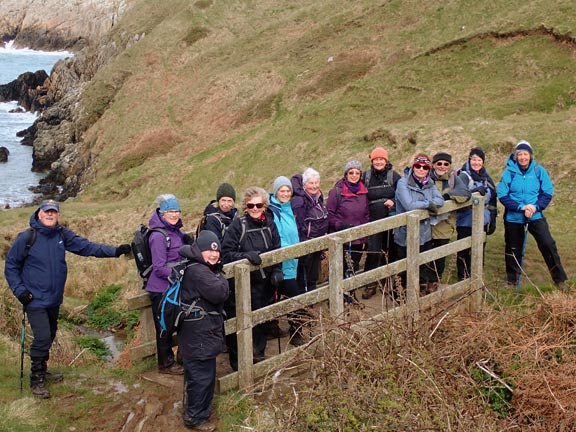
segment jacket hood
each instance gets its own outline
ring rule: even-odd
[[[294,195],[303,197],[305,196],[305,192],[303,186],[303,178],[301,174],[297,174],[293,176],[292,175],[291,181]]]
[[[201,252],[196,244],[191,245],[185,245],[180,248],[179,251],[180,256],[192,261],[197,262],[201,264],[207,264],[203,258]]]
[[[517,174],[522,172],[522,170],[518,164],[516,160],[515,153],[511,153],[508,158],[506,166],[509,170],[513,171]],[[536,163],[534,159],[531,159],[527,169],[526,171],[529,171],[535,168]]]
[[[173,231],[178,231],[182,228],[183,224],[181,218],[174,226],[165,221],[160,215],[158,209],[156,209],[151,217],[149,221],[149,228],[160,228]]]
[[[206,215],[216,213],[219,211],[218,205],[216,200],[211,200],[207,206],[205,208],[203,214]]]

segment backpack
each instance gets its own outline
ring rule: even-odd
[[[205,214],[203,215],[198,224],[195,231],[195,238],[198,238],[199,235],[202,230],[205,229],[208,216],[209,217],[214,217],[219,221],[220,225],[220,238],[222,239],[226,230],[226,226],[222,221],[222,217],[221,219],[220,213],[216,212],[215,213]]]
[[[191,304],[186,304],[181,301],[181,283],[186,270],[190,267],[199,263],[187,260],[184,260],[172,266],[172,275],[169,277],[170,285],[167,290],[163,293],[159,307],[158,321],[161,329],[160,338],[172,334],[179,331],[183,322],[191,320],[199,320],[208,315],[220,315],[220,312],[214,311],[206,312],[202,307],[197,304],[200,299],[194,298]]]
[[[29,233],[27,239],[26,238],[25,249],[24,254],[22,258],[24,260],[28,257],[29,253],[30,250],[34,243],[36,239],[36,230],[31,227],[26,230]],[[63,231],[59,229],[59,232],[63,240],[64,244],[65,246],[66,244],[66,238]]]
[[[267,231],[271,240],[272,236],[272,232],[269,226],[266,226],[248,229],[247,227],[246,216],[240,216],[241,224],[241,233],[240,237],[238,241],[238,250],[242,250],[243,247],[242,242],[245,237],[246,233],[255,232],[261,232],[263,237],[265,238],[264,231]]]
[[[135,260],[138,272],[143,281],[142,289],[145,289],[150,274],[152,270],[152,258],[149,243],[149,237],[151,233],[155,231],[163,234],[166,240],[167,250],[169,250],[171,242],[170,236],[168,234],[163,228],[150,228],[145,225],[140,224],[138,228],[134,233],[131,245],[132,250]]]

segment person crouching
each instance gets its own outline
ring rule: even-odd
[[[194,304],[191,314],[184,320],[178,334],[178,346],[183,358],[184,376],[183,423],[187,428],[197,431],[214,431],[217,427],[208,420],[211,415],[216,376],[216,357],[224,349],[223,318],[223,306],[229,295],[228,283],[221,273],[222,265],[220,258],[221,243],[213,232],[206,230],[201,232],[194,244],[182,246],[179,254],[192,263],[187,267],[182,280],[181,291],[181,302],[189,305]]]

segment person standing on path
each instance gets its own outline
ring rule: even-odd
[[[29,352],[31,360],[30,385],[33,395],[42,398],[50,398],[51,394],[46,385],[46,381],[57,382],[62,381],[62,375],[49,372],[47,366],[50,350],[57,332],[59,309],[63,301],[64,291],[67,276],[66,251],[82,256],[91,256],[99,258],[119,257],[131,253],[131,245],[123,244],[117,247],[95,243],[77,235],[69,229],[59,224],[60,216],[60,204],[54,200],[44,200],[30,218],[30,228],[18,234],[7,255],[5,265],[5,277],[14,294],[22,304],[32,329],[33,339]]]
[[[569,288],[566,284],[567,276],[561,262],[555,242],[551,235],[547,221],[543,213],[550,203],[554,194],[554,188],[548,173],[544,167],[535,161],[532,146],[526,141],[520,141],[516,146],[514,151],[509,157],[497,189],[498,198],[505,208],[504,218],[505,238],[505,260],[507,279],[507,284],[512,287],[517,286],[520,277],[524,251],[525,237],[528,232],[533,236],[543,257],[555,284],[561,291],[568,292]]]

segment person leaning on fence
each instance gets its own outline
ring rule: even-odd
[[[324,236],[328,231],[328,211],[325,206],[323,193],[320,188],[320,174],[312,168],[306,168],[303,173],[294,175],[291,179],[294,194],[291,200],[291,204],[298,228],[300,242]],[[320,274],[323,251],[316,251],[304,256],[299,257],[297,271],[297,280],[302,291],[307,292],[316,289]]]
[[[385,218],[395,213],[395,192],[397,183],[401,176],[394,170],[392,165],[389,161],[388,153],[383,147],[376,147],[370,152],[371,168],[362,173],[362,180],[368,191],[369,214],[371,222]],[[369,236],[367,244],[367,255],[364,270],[368,271],[395,260],[393,234],[391,230]],[[378,284],[376,283],[365,287],[362,295],[362,299],[369,299],[376,293]]]
[[[225,183],[221,183],[217,189],[216,196],[216,200],[213,200],[208,204],[203,213],[203,225],[200,229],[200,231],[204,229],[214,232],[218,237],[219,241],[222,242],[224,233],[234,218],[237,214],[237,210],[235,207],[236,193],[232,185]]]
[[[54,200],[44,200],[30,218],[30,228],[18,234],[6,257],[4,274],[9,286],[14,294],[22,304],[32,329],[33,339],[29,352],[31,360],[30,385],[33,395],[42,398],[48,398],[52,396],[46,385],[46,381],[57,382],[62,381],[62,375],[49,372],[47,366],[50,350],[57,332],[59,309],[63,301],[64,289],[67,277],[67,267],[65,256],[67,251],[82,256],[91,256],[99,258],[119,257],[131,252],[130,244],[123,244],[117,247],[92,242],[87,239],[77,235],[69,229],[60,225],[60,204]]]
[[[181,209],[177,198],[171,194],[163,194],[156,197],[157,206],[149,221],[149,229],[157,229],[149,235],[149,243],[152,260],[152,270],[146,286],[152,305],[152,311],[156,334],[157,359],[159,372],[164,374],[181,375],[185,372],[182,367],[176,362],[172,346],[172,334],[162,334],[159,320],[162,295],[170,285],[169,278],[172,271],[171,264],[179,262],[181,258],[178,251],[183,245],[192,243],[192,237],[182,231]],[[163,230],[170,238],[169,249],[164,232],[157,231],[158,229]]]
[[[420,220],[420,253],[431,249],[432,243],[432,236],[431,227],[437,219],[436,215],[439,208],[444,205],[444,200],[430,176],[430,172],[432,165],[430,158],[424,154],[419,154],[414,158],[411,168],[406,168],[404,177],[398,182],[396,192],[396,204],[397,214],[419,209],[427,209],[430,213],[430,218]],[[430,266],[421,265],[419,274],[420,292],[424,295],[429,293],[434,287],[435,275]],[[402,226],[394,229],[394,239],[397,250],[397,256],[399,260],[407,257],[407,226]],[[406,288],[406,272],[401,272],[400,276],[403,288]]]
[[[498,198],[505,208],[504,218],[505,238],[505,260],[508,286],[516,286],[519,282],[527,233],[532,234],[545,261],[555,285],[564,292],[568,292],[569,288],[566,284],[567,276],[561,262],[555,242],[551,235],[548,224],[543,212],[548,206],[554,194],[554,188],[548,173],[545,168],[534,160],[533,149],[527,141],[520,141],[516,146],[515,150],[509,157],[497,189]]]
[[[286,247],[299,243],[299,236],[298,229],[291,205],[290,201],[292,196],[292,185],[291,180],[284,176],[280,176],[275,179],[273,183],[273,191],[270,195],[270,209],[274,216],[274,221],[278,229],[281,240],[281,247]],[[274,301],[278,301],[280,295],[288,297],[294,297],[304,292],[300,287],[297,281],[297,274],[298,258],[286,260],[282,263],[283,279],[279,287],[275,292],[279,294],[275,296]],[[296,347],[305,343],[302,333],[302,324],[301,313],[297,314],[293,313],[288,316],[290,343]]]
[[[242,204],[243,214],[232,221],[224,236],[222,247],[223,260],[226,264],[238,260],[247,259],[253,266],[259,266],[263,262],[259,254],[281,248],[281,240],[272,213],[268,210],[269,204],[269,197],[267,192],[259,187],[249,187],[243,193]],[[282,264],[277,264],[264,268],[259,268],[250,273],[251,307],[253,311],[269,305],[269,300],[274,290],[283,281]],[[264,361],[267,341],[266,328],[265,324],[258,324],[253,329],[253,338],[254,362]],[[226,337],[231,368],[237,371],[238,365],[236,334]],[[231,294],[225,305],[227,317],[231,318],[236,316],[236,310],[234,290],[231,289]],[[235,282],[231,279],[232,288]]]
[[[329,217],[329,232],[335,232],[364,224],[369,222],[368,198],[367,197],[368,191],[361,180],[362,170],[362,166],[360,162],[355,159],[346,163],[344,170],[344,177],[338,181],[329,193],[327,208]],[[344,277],[346,278],[355,274],[359,270],[359,265],[366,242],[367,238],[358,238],[344,245],[343,249],[344,257]]]
[[[480,195],[485,196],[484,209],[484,219],[483,223],[485,232],[489,235],[493,234],[496,228],[497,206],[497,201],[495,184],[485,168],[485,152],[479,147],[473,147],[470,152],[468,161],[463,166],[459,173],[466,175],[468,179],[468,187],[472,193],[478,192]],[[472,208],[468,207],[457,212],[457,238],[461,239],[472,236]],[[471,248],[457,252],[457,275],[459,282],[470,276],[471,258]],[[484,241],[484,249],[486,244]]]
[[[452,157],[449,153],[443,152],[439,152],[433,156],[432,163],[431,178],[442,195],[445,201],[452,200],[457,203],[464,203],[470,199],[471,193],[468,187],[468,175],[456,172],[451,169],[452,163]],[[438,217],[438,221],[432,227],[432,248],[434,248],[448,244],[451,238],[456,231],[456,212],[445,213]],[[446,257],[441,257],[430,263],[434,277],[429,291],[435,291],[444,273]]]
[[[215,425],[208,420],[211,414],[216,377],[216,357],[224,349],[223,316],[224,303],[229,295],[229,284],[222,274],[222,262],[220,258],[221,245],[216,234],[208,230],[201,232],[193,245],[183,245],[179,254],[191,263],[185,270],[181,284],[181,303],[194,306],[189,316],[184,319],[178,333],[178,346],[183,360],[184,378],[183,422],[186,427],[199,431],[215,431]]]

